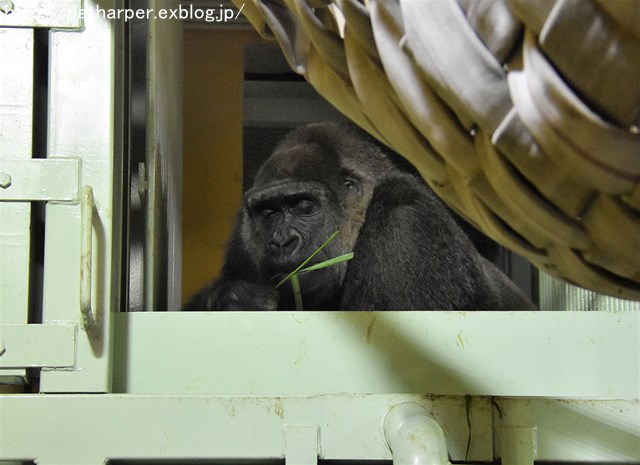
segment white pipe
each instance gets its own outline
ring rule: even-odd
[[[442,429],[423,406],[415,402],[402,402],[395,405],[386,413],[383,425],[385,438],[391,450],[393,459],[393,465],[450,465],[444,434]]]

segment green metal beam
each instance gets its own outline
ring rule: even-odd
[[[446,437],[451,456],[461,461],[467,455],[468,433],[466,398],[386,395],[354,396],[346,394],[334,396],[281,397],[87,395],[0,395],[0,460],[35,460],[42,465],[98,465],[114,459],[142,460],[165,459],[183,460],[198,459],[284,459],[296,465],[307,465],[313,458],[373,460],[390,459],[391,455],[383,435],[382,422],[386,411],[398,402],[409,400],[419,402],[440,422],[446,425]],[[490,398],[477,398],[471,405],[472,444],[468,454],[470,460],[491,461],[493,452],[491,437],[492,418]]]
[[[147,312],[115,314],[114,389],[118,392],[149,394],[305,395],[348,392],[357,393],[401,393],[457,395],[572,397],[599,399],[638,399],[640,395],[640,312],[634,312],[296,312]]]
[[[307,396],[182,396],[96,395],[0,395],[0,460],[36,460],[39,465],[99,465],[111,459],[188,461],[198,459],[229,461],[236,459],[254,460],[269,459],[301,460],[313,464],[313,458],[351,460],[388,460],[392,455],[385,441],[382,423],[388,410],[400,402],[410,401],[420,403],[442,428],[452,462],[484,463],[503,457],[506,463],[524,465],[534,460],[551,462],[636,464],[640,462],[640,406],[639,402],[560,399],[504,398],[473,398],[468,408],[465,397],[410,395],[361,395],[344,394]]]

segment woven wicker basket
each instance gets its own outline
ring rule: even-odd
[[[340,111],[412,162],[439,196],[482,231],[552,275],[595,291],[629,299],[640,299],[640,137],[638,129],[640,110],[640,0],[372,0],[365,5],[355,0],[263,0],[243,6],[243,13],[263,36],[277,39],[293,69],[302,75]]]

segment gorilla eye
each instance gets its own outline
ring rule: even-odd
[[[261,212],[262,216],[267,217],[269,218],[274,216],[276,214],[276,210],[268,208],[264,208]]]
[[[296,212],[300,214],[309,214],[313,212],[315,208],[315,206],[313,202],[309,200],[305,199],[298,201],[295,207]]]
[[[349,189],[354,189],[358,187],[358,182],[354,179],[348,176],[344,176],[343,179],[343,184]]]
[[[263,218],[270,218],[274,217],[277,213],[277,209],[275,208],[264,205],[260,205],[253,208],[252,211],[255,216],[259,216]]]

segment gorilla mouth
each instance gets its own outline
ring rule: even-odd
[[[311,256],[315,249],[310,250],[301,247],[296,250],[286,254],[281,252],[267,253],[266,258],[266,265],[275,272],[290,273],[300,266],[306,260]],[[314,258],[304,265],[309,266],[327,259],[321,257],[325,256],[324,251],[320,251]]]
[[[299,279],[305,281],[314,287],[318,284],[312,282],[318,279],[327,279],[323,276],[332,276],[336,272],[341,273],[332,266],[338,263],[334,263],[321,265],[331,258],[340,254],[332,246],[326,247],[329,243],[338,234],[338,230],[323,243],[317,247],[313,247],[309,244],[302,244],[298,243],[298,247],[290,251],[268,249],[263,264],[266,275],[270,277],[274,282],[279,282],[295,271],[301,269],[303,270],[314,265],[320,265],[322,266],[313,270],[312,277],[307,277],[307,273],[303,271],[298,274]],[[331,268],[327,275],[327,271],[322,268]]]
[[[301,288],[303,292],[312,289],[316,289],[320,283],[318,282],[323,280],[318,275],[318,273],[326,273],[330,271],[322,269],[308,272],[300,272],[296,274]],[[269,282],[276,285],[282,282],[282,287],[287,288],[291,288],[290,280],[283,282],[285,278],[287,278],[295,268],[291,268],[289,272],[278,272],[271,275]]]
[[[268,276],[271,276],[273,281],[277,283],[294,271],[308,258],[309,254],[308,254],[301,258],[301,254],[296,254],[295,257],[268,257],[265,264],[265,269],[268,270]],[[305,268],[321,262],[326,259],[321,257],[320,253],[302,267]],[[301,278],[309,274],[305,272],[302,272],[297,275]],[[312,273],[316,273],[322,270],[317,270]]]
[[[266,265],[266,269],[269,271],[270,275],[278,277],[282,279],[291,273],[299,267],[304,260],[293,260],[284,258],[286,259],[271,259],[267,261]],[[313,263],[309,263],[304,266],[309,266]]]
[[[269,277],[269,281],[275,284],[279,282],[289,275],[292,272],[301,264],[298,260],[297,262],[286,260],[287,261],[277,260],[269,260],[264,264],[264,268],[266,272],[265,275]]]

